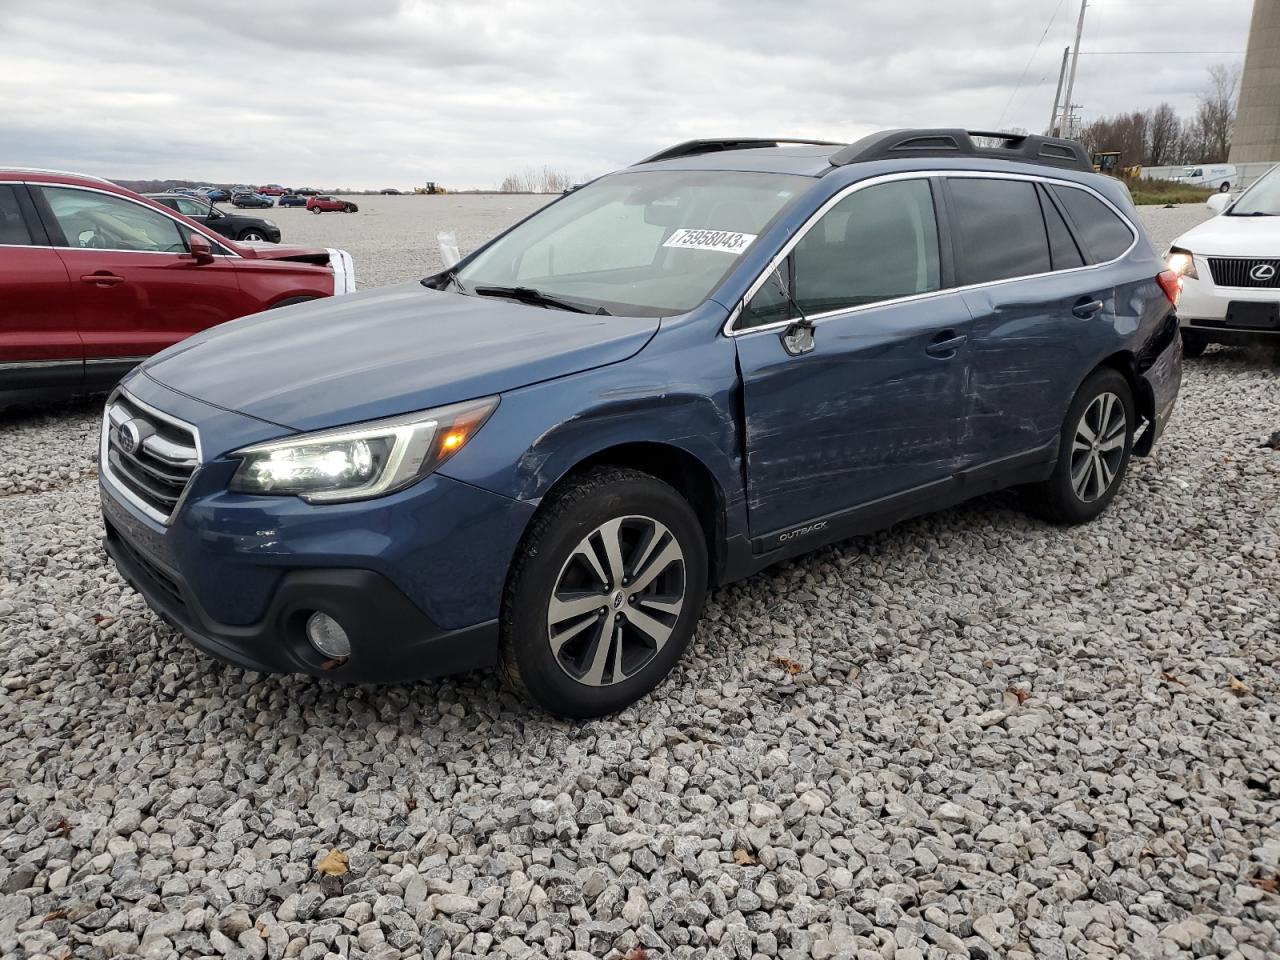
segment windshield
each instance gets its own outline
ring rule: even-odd
[[[701,304],[715,289],[754,241],[811,182],[808,178],[777,174],[713,171],[652,171],[612,174],[571,193],[506,234],[456,274],[467,291],[486,287],[525,288],[588,307],[602,307],[611,314],[658,316],[684,313]]]
[[[1276,175],[1279,168],[1273,168],[1241,196],[1228,212],[1230,215],[1243,216],[1256,216],[1260,215],[1275,216],[1280,215],[1280,175]]]

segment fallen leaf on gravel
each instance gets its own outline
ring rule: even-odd
[[[1274,877],[1257,877],[1250,880],[1251,884],[1267,892],[1274,893],[1280,893],[1280,877],[1272,876]]]
[[[348,873],[349,859],[347,855],[337,850],[332,850],[316,864],[315,870],[325,876],[340,876]]]
[[[776,657],[773,662],[793,676],[803,672],[804,668],[800,663],[785,657]]]
[[[1161,673],[1165,682],[1177,684],[1183,686],[1187,686],[1186,682],[1174,675],[1167,672]]]
[[[1232,676],[1229,683],[1230,692],[1239,697],[1243,697],[1251,692],[1249,687],[1236,677]]]
[[[1013,695],[1017,700],[1019,704],[1025,703],[1031,696],[1030,692],[1023,688],[1010,685],[1008,688],[1007,692]]]
[[[745,849],[739,848],[734,850],[733,855],[734,862],[740,866],[753,866],[759,864],[755,856]]]
[[[71,828],[69,823],[66,818],[64,818],[59,820],[53,831],[65,839],[69,839],[71,832]]]
[[[94,613],[90,619],[96,625],[101,627],[112,622],[116,618],[100,613]]]
[[[66,909],[58,908],[46,914],[43,921],[45,923],[66,918],[67,913]]]
[[[629,950],[625,957],[625,960],[648,960],[649,956],[645,948],[637,945]]]

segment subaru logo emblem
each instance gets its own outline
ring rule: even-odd
[[[141,444],[143,436],[137,420],[130,420],[118,425],[116,436],[117,442],[122,451],[129,454],[134,453]]]
[[[1265,282],[1269,281],[1275,277],[1277,270],[1274,265],[1267,263],[1261,263],[1254,266],[1250,271],[1249,276],[1254,280],[1260,282]]]

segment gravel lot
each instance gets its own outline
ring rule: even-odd
[[[657,694],[613,719],[573,726],[525,710],[488,674],[389,688],[354,687],[229,669],[198,655],[146,609],[103,558],[93,469],[99,399],[0,415],[0,651],[0,955],[22,957],[447,957],[856,958],[1277,957],[1280,932],[1280,453],[1258,446],[1280,423],[1278,366],[1262,356],[1216,348],[1189,364],[1178,413],[1155,458],[1135,462],[1125,490],[1100,522],[1073,530],[1053,529],[1022,515],[1013,496],[996,496],[794,561],[714,594],[689,656]],[[358,216],[274,212],[288,240],[348,247],[367,285],[429,271],[436,230],[453,226],[465,245],[537,205],[538,198],[363,198]],[[1145,212],[1159,244],[1204,216],[1192,208]]]

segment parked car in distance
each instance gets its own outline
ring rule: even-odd
[[[1213,165],[1201,164],[1187,167],[1180,176],[1173,177],[1173,181],[1226,193],[1230,191],[1238,176],[1236,166],[1229,164],[1219,164]]]
[[[210,228],[225,237],[242,242],[262,241],[279,244],[281,238],[280,229],[273,221],[222,211],[205,199],[172,194],[145,194],[148,198]]]
[[[242,208],[271,208],[274,204],[272,198],[255,193],[234,193],[231,198],[231,205]]]
[[[307,203],[307,198],[298,194],[286,194],[277,199],[277,206],[282,207],[305,207]]]
[[[289,192],[286,188],[275,184],[260,186],[256,192],[261,195],[266,196],[279,197]]]
[[[230,200],[231,196],[230,192],[222,188],[211,188],[204,194],[208,199],[214,202],[222,202]]]
[[[1178,236],[1168,252],[1168,266],[1181,277],[1182,292],[1179,313],[1184,350],[1190,357],[1200,356],[1210,343],[1237,345],[1262,342],[1280,348],[1280,165],[1268,171],[1235,200],[1223,192],[1209,198],[1207,205],[1219,215]]]
[[[19,169],[0,169],[0,302],[0,405],[109,388],[140,360],[210,326],[267,309],[353,291],[354,273],[349,254],[339,250],[290,246],[242,246],[178,212],[97,177]]]
[[[353,213],[358,211],[358,204],[335,197],[326,195],[317,195],[309,198],[306,203],[306,208],[312,212],[318,214],[324,212],[338,212]]]
[[[294,192],[305,197],[317,196],[320,192],[314,188],[304,187],[296,189]]]
[[[384,188],[379,192],[383,195],[401,195],[401,191],[395,188]]]
[[[1004,487],[1028,487],[1027,503],[1060,523],[1095,519],[1119,491],[1131,456],[1149,453],[1171,415],[1181,377],[1175,278],[1150,244],[1123,183],[1094,173],[1079,143],[1020,134],[983,147],[963,130],[892,130],[847,145],[767,140],[691,141],[564,195],[444,272],[413,283],[274,313],[205,333],[143,364],[109,401],[101,443],[106,550],[147,601],[203,648],[259,671],[301,671],[340,680],[402,680],[498,663],[514,688],[554,713],[583,718],[620,710],[662,681],[690,642],[707,590],[824,544]],[[154,430],[186,451],[187,468],[158,492],[129,486],[131,437]]]

